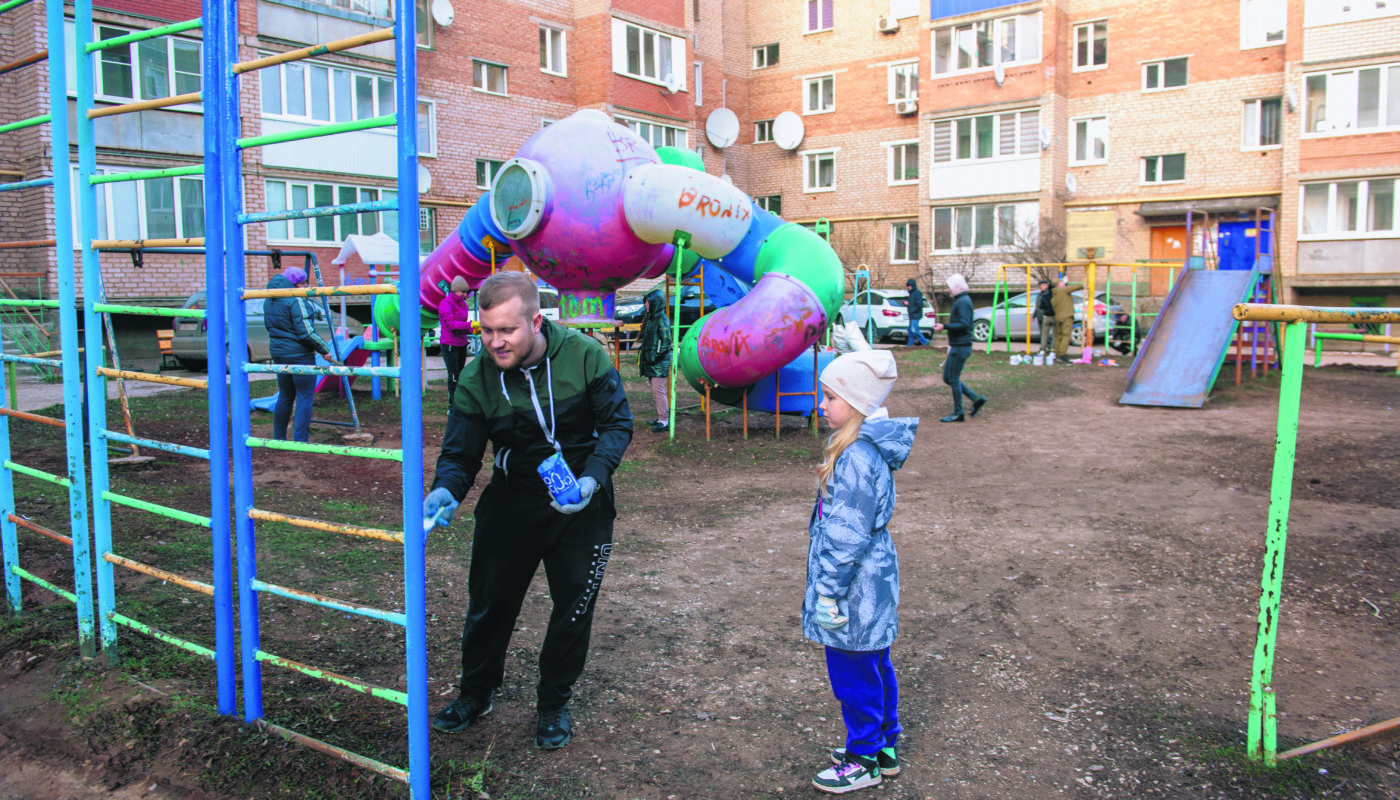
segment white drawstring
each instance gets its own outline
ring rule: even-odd
[[[535,367],[530,367],[523,371],[538,422],[547,440],[557,453],[562,453],[562,447],[555,438],[555,408],[553,400],[552,373],[552,362],[547,356],[544,362],[546,368],[547,382],[550,398],[550,418],[548,426],[546,424],[535,385],[531,377],[532,372]],[[510,399],[504,379],[504,371],[500,371],[500,382],[503,395],[509,405]]]

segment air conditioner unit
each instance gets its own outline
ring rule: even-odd
[[[895,105],[896,112],[901,115],[915,114],[918,110],[918,102],[916,97],[908,99],[897,101]]]
[[[892,16],[882,16],[877,19],[877,31],[884,33],[892,33],[898,31],[899,27],[899,20]]]

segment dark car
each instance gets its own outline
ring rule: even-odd
[[[716,310],[717,306],[709,295],[705,296],[703,313],[700,304],[700,286],[683,286],[681,295],[680,323],[683,331],[702,316]],[[644,313],[644,303],[639,299],[634,302],[618,305],[615,310],[615,318],[622,324],[641,324]],[[672,305],[668,307],[668,313],[674,308],[674,295],[670,300]]]

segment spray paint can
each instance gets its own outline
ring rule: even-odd
[[[570,505],[578,503],[582,498],[577,479],[561,454],[555,453],[539,464],[537,470],[554,500],[561,505]]]

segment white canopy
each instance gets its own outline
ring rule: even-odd
[[[351,234],[347,236],[338,255],[331,263],[335,265],[344,264],[351,255],[358,255],[365,264],[379,266],[397,266],[399,262],[399,242],[385,233],[379,232],[372,235]]]

